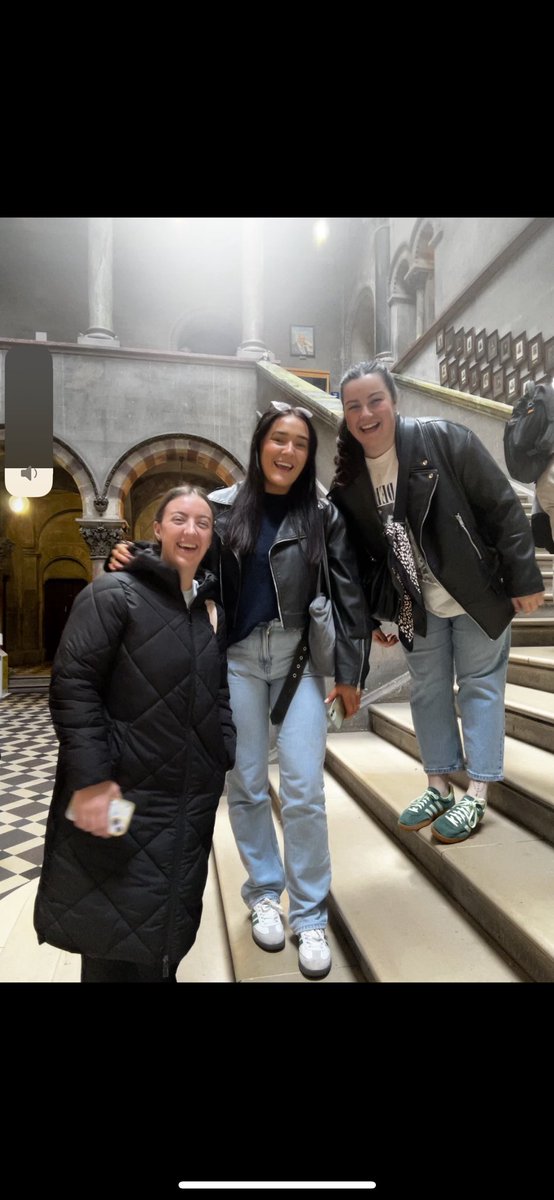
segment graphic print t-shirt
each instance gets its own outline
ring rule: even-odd
[[[384,525],[393,515],[398,474],[398,461],[395,444],[378,458],[365,458],[366,464],[372,485],[380,518]],[[425,559],[416,543],[407,521],[406,528],[409,537],[418,571],[425,609],[437,616],[448,617],[462,614],[464,610],[439,582],[429,568]]]

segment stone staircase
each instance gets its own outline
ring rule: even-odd
[[[325,779],[333,872],[329,935],[333,950],[334,967],[326,982],[553,982],[554,976],[554,629],[551,555],[537,555],[548,591],[547,603],[534,618],[514,618],[506,697],[505,780],[490,786],[487,815],[472,837],[458,847],[436,843],[428,828],[412,835],[397,828],[398,813],[426,786],[407,700],[376,700],[367,706],[367,729],[328,736]],[[294,939],[288,936],[285,951],[272,955],[260,951],[251,940],[249,917],[240,897],[243,872],[223,804],[218,815],[214,848],[235,980],[245,982],[306,982],[298,971]],[[269,768],[279,838],[278,767]],[[461,798],[465,775],[454,777],[456,796]]]

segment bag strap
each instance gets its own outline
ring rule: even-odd
[[[332,599],[329,568],[326,544],[325,518],[322,512],[323,538],[323,551],[318,573],[318,584],[317,586],[318,594],[321,590],[321,574],[323,570],[327,598]]]
[[[308,659],[308,626],[307,626],[296,648],[290,669],[277,699],[270,713],[271,724],[281,724],[299,684]]]

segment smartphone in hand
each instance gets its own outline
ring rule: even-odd
[[[340,731],[346,715],[344,705],[340,694],[331,703],[328,707],[327,714],[327,719],[330,730],[335,731]]]

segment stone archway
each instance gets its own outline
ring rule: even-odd
[[[105,497],[107,501],[107,517],[125,519],[126,502],[132,487],[142,476],[168,464],[177,464],[184,476],[200,473],[205,486],[212,488],[219,486],[229,486],[243,479],[245,472],[239,461],[213,442],[191,435],[168,435],[158,438],[150,439],[131,450],[116,463],[106,479],[105,488]]]

